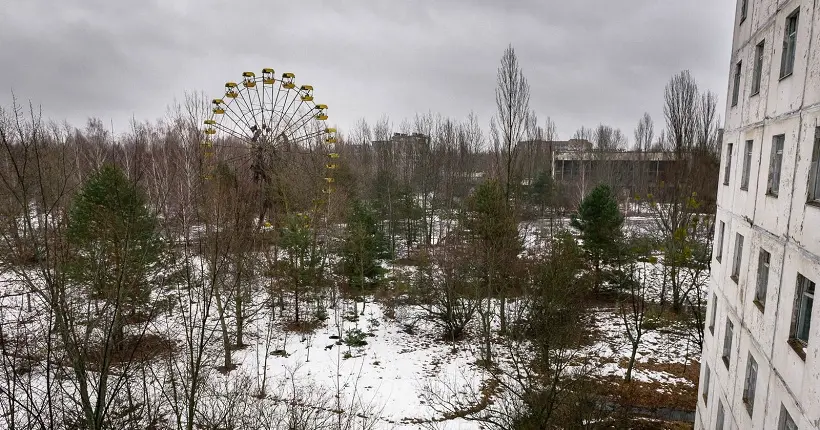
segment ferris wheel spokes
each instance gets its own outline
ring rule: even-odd
[[[251,171],[252,181],[267,184],[257,190],[264,195],[263,204],[269,206],[274,198],[292,198],[303,203],[310,201],[327,201],[327,194],[332,193],[339,154],[335,150],[336,130],[326,126],[327,106],[315,102],[314,86],[310,85],[296,86],[294,73],[287,72],[276,78],[273,68],[263,68],[260,74],[245,71],[238,82],[226,82],[223,97],[212,100],[212,113],[206,123],[205,136],[201,144],[205,165],[211,171],[214,163],[226,163],[240,169],[235,171]],[[276,190],[276,196],[267,196],[265,189],[283,186],[290,188]],[[311,185],[290,182],[296,178],[303,180],[314,178]],[[213,176],[207,171],[203,176],[207,179]],[[318,193],[311,199],[311,192]]]

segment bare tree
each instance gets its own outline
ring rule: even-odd
[[[717,142],[718,124],[719,120],[716,115],[717,105],[717,95],[711,91],[701,94],[698,107],[697,136],[697,148],[702,151],[712,153],[718,153]]]
[[[654,123],[649,113],[644,113],[643,117],[639,121],[634,133],[635,141],[636,145],[635,146],[636,150],[649,152],[653,143],[654,133]]]
[[[647,263],[628,265],[620,282],[620,286],[627,297],[619,303],[619,314],[624,324],[626,336],[632,346],[625,376],[625,381],[631,381],[637,352],[644,336],[648,330],[648,326],[644,324],[648,307],[647,297],[651,286],[657,283],[657,275],[654,265],[647,267]]]
[[[514,168],[516,161],[518,144],[525,135],[528,122],[531,118],[529,105],[530,95],[530,87],[520,67],[514,48],[510,44],[503,54],[497,74],[496,102],[497,113],[491,124],[493,132],[493,142],[495,149],[496,163],[503,180],[506,199],[511,202],[513,195]]]
[[[585,140],[593,143],[596,139],[596,131],[590,128],[589,128],[583,126],[576,131],[572,136],[572,140]]]
[[[666,120],[669,137],[673,144],[674,150],[678,155],[694,145],[698,125],[699,93],[697,84],[689,72],[685,70],[674,76],[666,86],[664,97],[664,113]]]
[[[594,142],[598,151],[615,151],[624,149],[627,143],[626,136],[618,129],[601,123],[594,131]]]

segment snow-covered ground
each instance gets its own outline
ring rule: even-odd
[[[468,343],[451,344],[440,341],[433,332],[433,328],[421,321],[417,326],[414,335],[408,334],[399,320],[388,318],[383,314],[383,306],[377,303],[364,304],[359,303],[359,321],[348,321],[341,317],[335,318],[331,309],[331,319],[314,333],[305,335],[278,331],[271,337],[274,346],[285,351],[287,356],[268,355],[267,360],[253,348],[234,354],[234,361],[241,365],[238,371],[253,375],[261,373],[262,361],[268,366],[269,384],[290,384],[291,378],[302,384],[314,384],[334,393],[338,390],[348,401],[356,403],[357,414],[364,414],[380,424],[375,428],[411,429],[419,428],[419,423],[442,419],[425,404],[423,393],[426,386],[435,381],[462,381],[466,370],[473,375],[476,386],[481,381],[480,371],[474,367],[475,353]],[[366,345],[355,347],[336,344],[345,338],[346,331],[359,329],[366,334]],[[448,429],[476,429],[476,425],[459,419],[440,424],[437,428]],[[405,321],[413,315],[405,315]]]
[[[202,395],[203,409],[216,411],[225,406],[219,391],[235,393],[247,402],[261,405],[299,401],[306,407],[362,421],[352,428],[470,430],[479,428],[478,424],[461,418],[450,419],[440,414],[428,401],[430,392],[464,393],[465,399],[473,398],[487,376],[476,363],[478,356],[476,342],[466,340],[454,343],[444,342],[434,326],[419,318],[423,311],[414,305],[387,306],[371,296],[356,304],[357,318],[351,318],[352,300],[337,300],[333,308],[327,309],[328,319],[313,332],[303,333],[285,330],[282,316],[277,309],[275,319],[263,288],[254,289],[253,303],[249,307],[253,315],[246,323],[245,348],[231,353],[231,360],[239,367],[227,373],[212,371],[220,364],[222,351],[216,309],[211,306],[206,324],[210,333],[207,350],[208,382],[213,395]],[[644,335],[633,374],[637,381],[658,383],[664,386],[693,386],[692,381],[648,364],[688,364],[700,359],[682,330],[665,328],[650,331]],[[579,352],[585,359],[584,366],[594,368],[599,377],[623,377],[631,346],[626,338],[624,325],[614,308],[592,309],[591,326],[593,341]],[[0,321],[6,334],[18,334],[30,340],[27,347],[35,351],[45,338],[47,317],[40,298],[26,293],[25,283],[9,272],[0,272]],[[192,319],[199,304],[192,299],[187,317],[177,311],[162,312],[148,323],[147,332],[173,340],[181,353],[185,351],[184,327],[203,323]],[[521,225],[526,249],[536,252],[552,228],[547,220]],[[159,360],[152,368],[151,391],[160,396],[173,366],[184,367],[181,363],[163,363]],[[409,278],[415,271],[414,266],[385,265],[394,276]],[[343,340],[356,329],[364,333],[366,344],[348,347]],[[450,224],[436,218],[435,241],[446,234]],[[32,384],[42,385],[43,372],[36,368],[31,371]],[[639,218],[627,222],[635,229],[648,224],[651,220]],[[405,324],[417,320],[412,335]],[[568,219],[556,221],[555,226],[566,227]],[[257,398],[264,385],[265,399]],[[661,263],[654,263],[651,270],[662,268]],[[66,392],[72,392],[71,383],[66,383]],[[659,292],[652,290],[649,295],[656,298]],[[308,319],[314,315],[306,311]]]
[[[693,383],[686,378],[664,371],[647,369],[640,364],[691,364],[700,358],[697,348],[682,329],[671,327],[660,327],[654,330],[648,330],[642,337],[636,356],[636,366],[631,376],[636,380],[643,382],[656,382],[666,386],[682,385],[692,387]],[[594,310],[592,314],[593,325],[592,330],[597,336],[595,342],[583,348],[581,355],[587,358],[589,364],[597,369],[598,376],[604,377],[609,376],[624,377],[626,373],[626,361],[630,358],[632,345],[626,337],[624,323],[616,309],[600,308]]]

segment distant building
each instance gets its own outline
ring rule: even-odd
[[[553,153],[552,170],[554,180],[563,187],[565,192],[574,192],[572,198],[574,204],[580,201],[592,188],[601,183],[605,183],[611,186],[626,199],[657,192],[657,186],[666,181],[672,168],[678,162],[672,152],[638,152],[586,151],[565,151]]]
[[[748,429],[807,430],[820,428],[820,307],[813,304],[820,276],[820,75],[820,6],[816,0],[737,0],[737,5],[722,154],[710,288],[706,317],[695,429]]]
[[[375,140],[371,142],[375,151],[386,151],[407,152],[416,151],[425,148],[429,148],[430,142],[429,136],[419,133],[405,134],[407,133],[396,133],[388,140]]]

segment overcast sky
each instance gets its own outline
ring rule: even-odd
[[[153,120],[164,116],[168,105],[188,91],[204,91],[210,98],[221,96],[225,80],[239,81],[244,70],[259,71],[264,67],[296,73],[297,84],[313,84],[317,101],[329,105],[330,121],[345,129],[362,117],[373,123],[385,113],[396,125],[419,112],[432,112],[461,119],[474,110],[485,129],[493,113],[496,70],[506,45],[513,44],[531,88],[531,106],[540,118],[553,117],[560,138],[568,138],[577,128],[605,123],[620,127],[630,137],[639,117],[648,110],[659,126],[663,121],[661,104],[664,85],[673,74],[688,68],[703,88],[714,90],[720,99],[719,114],[724,112],[735,4],[734,0],[297,0],[286,2],[275,0],[141,0],[6,0],[0,16],[0,105],[10,106],[12,90],[19,99],[41,105],[46,116],[82,127],[89,116],[100,117],[118,132],[126,131],[129,119]]]

